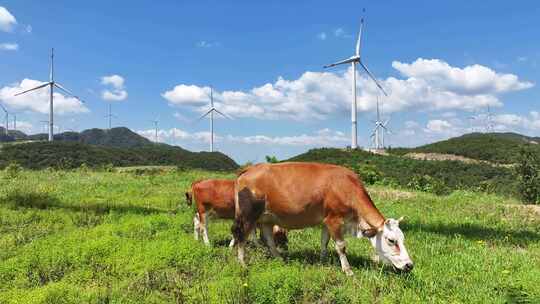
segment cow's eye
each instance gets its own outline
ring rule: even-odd
[[[397,244],[397,240],[393,239],[387,239],[389,244],[392,245],[396,245]]]

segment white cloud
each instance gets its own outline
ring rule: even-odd
[[[19,121],[19,119],[16,123],[16,127],[18,131],[21,131],[27,134],[29,134],[33,132],[33,126],[30,122],[24,121]],[[11,126],[10,127],[12,130],[14,127],[14,125],[13,121],[10,121]]]
[[[450,132],[453,128],[453,125],[449,122],[445,120],[441,120],[437,119],[435,120],[429,120],[425,129],[426,133],[446,133]]]
[[[406,78],[389,77],[380,81],[390,95],[381,99],[386,113],[408,110],[433,111],[472,110],[482,108],[488,105],[495,106],[503,106],[498,97],[500,94],[530,88],[534,84],[521,81],[514,74],[499,74],[484,66],[474,65],[461,68],[453,67],[438,59],[428,60],[420,58],[410,64],[395,61],[392,65]],[[345,71],[333,73],[329,72],[306,72],[297,79],[289,80],[280,77],[273,83],[268,83],[247,91],[214,91],[216,107],[231,115],[238,117],[253,117],[261,119],[320,120],[339,113],[344,114],[349,112],[351,93],[350,87],[352,72],[350,68]],[[192,107],[195,111],[202,113],[206,110],[209,98],[209,88],[186,84],[181,84],[161,94],[171,105]],[[358,77],[358,111],[363,112],[374,111],[379,90],[371,80],[361,73]]]
[[[11,32],[16,24],[17,24],[16,18],[4,7],[0,6],[0,31],[9,32]]]
[[[0,89],[0,100],[13,109],[21,111],[22,110],[26,110],[45,114],[49,112],[49,89],[46,87],[15,97],[15,94],[38,86],[44,82],[30,79],[25,79],[20,82],[7,86]],[[56,114],[77,113],[85,113],[90,111],[76,98],[69,97],[55,91],[54,96],[54,110]]]
[[[338,28],[334,30],[334,36],[341,38],[351,38],[352,36],[346,32],[343,28]]]
[[[220,45],[219,42],[218,42],[200,41],[196,43],[196,46],[200,48],[207,48],[216,47]]]
[[[322,129],[310,135],[306,134],[291,136],[270,136],[264,135],[242,136],[226,135],[225,137],[214,133],[214,142],[225,142],[237,144],[277,145],[286,146],[342,146],[349,142],[350,138],[340,131],[335,131],[328,129]],[[160,142],[183,141],[198,143],[210,143],[210,132],[196,132],[192,133],[176,128],[165,130],[158,130],[158,139]],[[151,140],[155,140],[155,130],[152,129],[137,131],[137,133]]]
[[[243,137],[229,135],[225,138],[231,142],[235,143],[252,144],[274,145],[295,146],[335,146],[337,145],[342,146],[349,142],[350,138],[340,131],[333,131],[329,129],[322,129],[310,135],[305,134],[293,136],[277,136],[275,137],[263,135],[259,135]]]
[[[540,130],[540,118],[539,113],[535,111],[531,111],[528,116],[519,115],[513,114],[501,114],[493,116],[492,121],[497,124],[504,126],[504,130],[512,130],[521,129],[533,131],[537,131]]]
[[[121,101],[125,100],[128,96],[128,94],[124,86],[125,80],[122,76],[118,75],[113,75],[109,76],[105,76],[101,78],[101,84],[107,86],[107,85],[112,86],[112,90],[107,89],[102,91],[102,99],[109,101]]]
[[[318,39],[322,40],[326,40],[327,38],[327,34],[324,32],[322,32],[318,34],[317,37]]]
[[[19,46],[17,43],[0,43],[0,50],[9,51],[14,51],[18,50]]]
[[[176,141],[178,140],[182,141],[197,142],[210,143],[211,132],[198,132],[190,133],[186,131],[175,128],[166,130],[158,130],[158,142],[172,141]],[[155,140],[155,129],[149,129],[137,131],[137,133],[153,141]],[[214,142],[218,142],[222,141],[222,137],[214,134]]]
[[[502,93],[530,88],[534,85],[529,82],[520,82],[517,76],[512,74],[499,74],[487,67],[476,64],[462,68],[453,67],[441,60],[437,59],[426,59],[420,58],[410,64],[394,61],[391,65],[405,76],[412,78],[422,79],[429,82],[432,85],[440,89],[454,92],[458,94],[476,95],[487,94]]]

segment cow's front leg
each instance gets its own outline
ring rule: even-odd
[[[321,251],[320,256],[321,260],[327,259],[326,258],[328,254],[328,250],[327,248],[330,237],[327,226],[325,225],[323,225],[321,231]]]
[[[199,217],[200,223],[199,225],[201,233],[202,233],[203,241],[206,245],[210,245],[208,234],[208,217],[206,213],[204,212],[199,212]]]
[[[197,240],[199,239],[200,226],[200,222],[198,213],[196,213],[193,218],[194,232],[194,239]]]
[[[332,238],[334,239],[335,243],[335,248],[340,260],[341,266],[346,275],[352,276],[353,274],[351,267],[346,256],[346,243],[344,239],[342,230],[343,226],[343,219],[339,217],[327,217],[324,221]]]
[[[229,248],[233,248],[236,243],[234,237],[233,237],[230,242],[229,244]]]
[[[271,224],[264,223],[261,228],[264,239],[270,250],[271,254],[275,257],[281,257],[279,252],[276,247],[273,236],[273,225]]]

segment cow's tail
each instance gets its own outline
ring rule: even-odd
[[[247,234],[253,229],[254,229],[257,221],[264,211],[265,205],[265,200],[256,199],[248,188],[244,187],[241,191],[236,191],[235,206],[235,220],[231,228],[231,231],[234,237],[237,242],[244,242],[247,238]]]

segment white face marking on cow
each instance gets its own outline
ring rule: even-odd
[[[394,219],[388,219],[383,226],[381,231],[377,232],[377,234],[369,239],[376,251],[381,261],[392,265],[399,270],[408,271],[412,270],[413,266],[413,263],[408,253],[404,243],[404,235],[399,226],[399,221]]]

